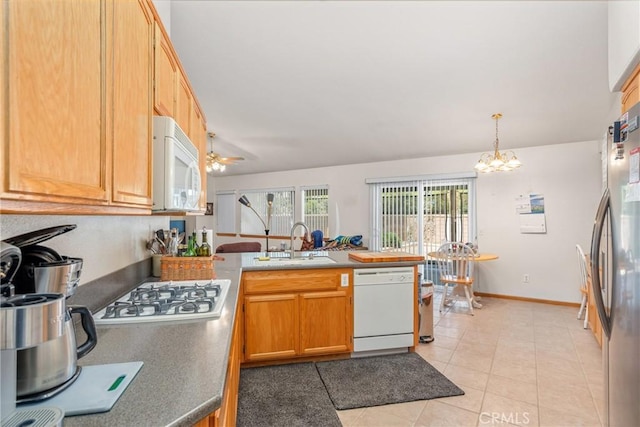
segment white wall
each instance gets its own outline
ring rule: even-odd
[[[580,300],[575,252],[576,242],[588,249],[592,224],[601,190],[599,140],[576,143],[542,146],[516,150],[524,166],[515,172],[479,176],[477,181],[478,201],[478,242],[480,251],[498,253],[501,259],[481,265],[478,288],[483,292],[552,300],[576,302]],[[256,189],[278,187],[328,184],[332,215],[338,207],[339,218],[331,218],[331,238],[338,234],[362,234],[368,243],[369,225],[369,193],[365,178],[393,177],[470,171],[478,158],[479,153],[437,157],[261,174],[220,177],[209,180],[210,191]],[[515,197],[529,192],[544,194],[547,219],[547,234],[520,234],[518,216],[515,212]],[[215,237],[215,244],[241,240],[240,238]],[[522,274],[530,274],[530,283],[526,285],[522,283]]]
[[[160,17],[162,23],[168,35],[171,36],[171,0],[153,0],[153,4]]]
[[[608,70],[609,86],[611,91],[619,91],[640,59],[640,0],[626,1],[610,1],[608,3]]]
[[[2,239],[49,227],[76,223],[77,228],[67,233],[55,237],[41,244],[55,250],[61,255],[82,258],[83,262],[80,285],[101,277],[149,257],[150,253],[145,247],[152,230],[167,229],[169,225],[169,217],[163,216],[70,216],[48,215],[2,215],[0,219]]]

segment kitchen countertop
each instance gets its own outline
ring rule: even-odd
[[[98,343],[95,349],[77,362],[80,366],[138,361],[145,363],[140,371],[111,410],[105,413],[68,417],[64,421],[65,426],[145,425],[152,426],[191,426],[220,407],[226,378],[226,372],[235,312],[238,300],[241,271],[285,269],[331,268],[365,268],[415,265],[424,261],[372,263],[361,263],[350,260],[347,253],[337,251],[327,253],[336,263],[309,266],[291,265],[272,267],[256,266],[253,259],[263,254],[221,254],[225,260],[214,263],[217,279],[230,279],[231,283],[221,317],[217,319],[98,326]],[[94,312],[123,295],[121,289],[115,290],[112,295],[105,296],[105,289],[101,287],[101,296],[106,302],[99,304],[85,304]],[[92,289],[81,286],[73,303],[78,304],[88,300]],[[132,283],[129,290],[139,283]]]

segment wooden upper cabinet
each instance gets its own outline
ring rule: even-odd
[[[108,202],[109,159],[111,146],[106,137],[104,77],[106,51],[103,36],[106,24],[102,19],[101,2],[76,2],[60,1],[39,2],[12,0],[2,4],[7,16],[2,25],[9,25],[5,44],[10,51],[2,56],[8,60],[2,75],[3,86],[8,88],[8,107],[5,103],[7,97],[2,98],[5,134],[8,139],[3,145],[3,163],[2,186],[3,212],[8,205],[5,200],[37,200],[76,203],[104,203]]]
[[[154,110],[157,115],[175,117],[175,110],[177,83],[178,64],[172,50],[170,42],[163,32],[159,22],[155,22],[154,60],[155,62],[154,81]]]
[[[194,99],[186,77],[180,69],[177,74],[178,77],[175,110],[175,115],[174,117],[180,128],[191,138],[193,132],[191,132],[191,119]]]
[[[145,0],[114,1],[114,15],[118,18],[113,20],[113,67],[108,68],[114,72],[112,80],[113,110],[113,157],[112,168],[113,174],[112,199],[114,203],[146,205],[152,207],[152,102],[154,20]]]
[[[627,111],[636,104],[640,101],[640,64],[638,64],[627,81],[625,83],[622,88],[621,109],[623,113]]]
[[[156,16],[155,28],[154,57],[155,62],[154,83],[154,114],[173,117],[179,126],[199,150],[200,157],[199,162],[202,180],[199,206],[203,213],[206,208],[207,180],[205,164],[206,146],[206,123],[188,79],[158,17]]]
[[[152,113],[172,116],[200,149],[205,149],[204,120],[186,77],[150,0],[40,1],[5,0],[0,10],[0,55],[5,61],[0,69],[0,133],[3,137],[0,156],[3,172],[0,176],[0,213],[119,214],[150,214],[152,202]],[[206,177],[203,181],[203,194],[206,194]]]
[[[193,105],[193,109],[191,113],[190,136],[191,139],[198,149],[199,153],[199,167],[202,179],[201,188],[201,194],[199,202],[199,206],[201,210],[206,210],[207,196],[207,180],[206,163],[207,141],[208,137],[203,115],[201,113],[197,104],[194,99]]]
[[[1,162],[6,171],[2,176],[1,213],[117,214],[143,214],[151,212],[151,140],[153,45],[153,15],[147,0],[61,1],[31,1],[11,0],[3,4],[3,34],[7,34],[4,44],[10,52],[2,54],[8,61],[0,76],[9,93],[1,98],[4,132],[8,139],[3,145]]]

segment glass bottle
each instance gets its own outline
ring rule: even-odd
[[[207,241],[207,232],[205,228],[203,228],[202,235],[202,243],[199,248],[198,255],[201,256],[210,256],[211,254],[211,248],[208,242]]]
[[[192,233],[192,237],[194,253],[197,254],[194,256],[197,256],[199,252],[199,246],[197,243],[197,234],[195,228]]]
[[[178,229],[174,228],[171,231],[171,235],[168,248],[168,252],[170,256],[174,256],[174,257],[178,255],[178,243],[177,230]]]
[[[183,256],[192,257],[197,256],[197,254],[194,247],[194,241],[192,236],[188,236],[188,240],[187,249],[184,254]]]

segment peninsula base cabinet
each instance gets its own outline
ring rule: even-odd
[[[221,407],[195,424],[194,427],[227,427],[236,425],[240,374],[240,362],[242,337],[241,334],[241,306],[238,305],[235,318],[231,341],[231,345],[227,369],[226,378]]]
[[[243,362],[255,362],[284,360],[314,356],[321,356],[351,353],[353,344],[352,269],[310,269],[308,270],[289,270],[245,272],[242,279],[244,338]]]

